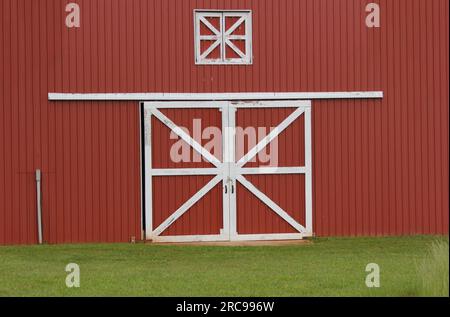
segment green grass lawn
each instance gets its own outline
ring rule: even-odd
[[[0,247],[0,296],[413,296],[420,295],[418,288],[418,267],[427,256],[427,251],[436,237],[426,236],[395,238],[315,238],[313,244],[282,246],[259,246],[245,247],[211,246],[173,246],[142,244],[59,245]],[[81,288],[67,288],[65,284],[65,265],[72,262],[79,264],[81,273]],[[381,288],[367,288],[365,284],[365,266],[373,262],[379,264],[381,272]],[[448,237],[440,238],[448,241]]]

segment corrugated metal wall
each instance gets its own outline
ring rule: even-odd
[[[284,220],[251,192],[237,181],[236,186],[236,203],[237,233],[242,234],[289,233],[299,233],[289,223]],[[304,226],[306,225],[305,174],[275,175],[245,175],[244,177],[270,198],[297,222]],[[264,167],[269,165],[283,167],[292,167],[305,166],[305,118],[303,113],[265,148],[260,153],[266,154],[260,157],[259,154],[243,166],[248,168]],[[236,112],[236,126],[245,129],[252,127],[264,128],[264,132],[258,130],[255,143],[249,141],[248,137],[236,136],[236,161],[238,161],[269,133],[273,127],[277,127],[285,119],[294,112],[295,108],[252,108],[246,109],[238,108]],[[273,155],[270,162],[264,161],[269,154]]]
[[[152,176],[152,185],[153,229],[155,229],[183,204],[211,180],[214,176]],[[196,235],[219,234],[223,224],[223,200],[222,183],[219,183],[162,233],[163,236],[172,235]],[[174,162],[171,157],[171,150],[174,143],[185,142],[171,137],[171,130],[156,117],[152,116],[151,128],[152,132],[152,167],[156,169],[177,168],[210,168],[214,167],[211,163],[207,162],[186,143],[182,143],[189,150],[190,162]],[[178,126],[188,129],[189,133],[204,147],[210,140],[204,139],[200,140],[196,135],[202,133],[204,128],[213,127],[220,131],[222,130],[222,113],[216,109],[160,109],[160,111]],[[210,151],[217,158],[222,161],[222,146],[221,142]],[[201,120],[196,122],[194,128],[194,120]]]
[[[34,178],[33,171],[40,167],[44,174],[44,236],[50,242],[105,241],[127,241],[131,235],[140,236],[139,124],[137,103],[120,102],[47,102],[47,92],[219,92],[384,90],[384,100],[318,101],[313,102],[314,196],[315,232],[320,235],[363,235],[437,233],[448,233],[449,138],[448,104],[448,0],[380,0],[382,28],[369,30],[364,23],[366,1],[342,0],[241,0],[182,1],[172,0],[77,0],[81,7],[81,28],[69,30],[64,26],[66,1],[0,0],[0,243],[36,243]],[[194,66],[192,10],[196,8],[252,9],[253,13],[253,66]]]

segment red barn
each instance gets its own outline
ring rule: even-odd
[[[133,0],[0,0],[0,244],[115,242],[146,239],[156,241],[191,241],[297,239],[308,236],[370,236],[448,233],[449,197],[449,15],[448,0]]]

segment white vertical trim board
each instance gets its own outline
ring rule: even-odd
[[[306,215],[305,219],[306,223],[306,235],[312,236],[313,232],[312,205],[313,202],[312,195],[312,136],[311,109],[310,107],[305,110],[304,130],[305,128],[305,171],[306,169],[305,178],[305,201]]]
[[[145,196],[145,222],[146,220],[145,229],[145,239],[151,239],[151,233],[153,230],[152,204],[153,204],[152,200],[153,196],[152,192],[152,151],[151,136],[152,132],[151,125],[151,112],[149,108],[144,105],[144,168]]]
[[[229,124],[228,128],[226,132],[228,134],[227,153],[227,160],[229,168],[227,177],[228,179],[229,186],[236,187],[235,172],[236,166],[235,168],[236,155],[235,142],[236,120],[236,114],[237,110],[235,106],[231,103],[229,103],[228,108],[228,116]],[[230,230],[230,238],[237,236],[237,201],[236,188],[231,192],[230,190],[228,198],[229,200]]]
[[[221,108],[222,116],[222,160],[223,164],[222,173],[222,184],[223,198],[222,196],[223,204],[223,227],[221,233],[229,239],[230,235],[230,199],[228,191],[229,189],[229,170],[230,168],[228,156],[229,156],[229,147],[228,145],[230,136],[228,132],[230,124],[229,121],[229,108]]]
[[[146,240],[145,231],[146,224],[145,221],[145,203],[144,205],[145,198],[145,194],[144,190],[145,186],[145,177],[144,170],[145,162],[143,161],[144,157],[144,146],[145,148],[144,139],[144,110],[143,103],[139,103],[139,107],[138,118],[140,124],[139,131],[139,158],[140,176],[141,174],[140,181],[140,197],[141,197],[140,201],[141,213],[140,215],[141,223],[140,222],[141,227],[140,240]]]

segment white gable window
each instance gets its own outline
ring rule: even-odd
[[[251,11],[216,11],[194,10],[194,16],[195,60],[196,64],[251,64],[252,60]]]

